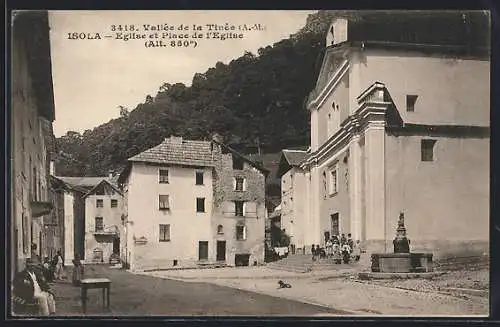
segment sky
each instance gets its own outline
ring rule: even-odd
[[[258,48],[274,44],[296,32],[305,25],[307,16],[312,11],[51,11],[49,17],[51,32],[51,48],[56,120],[53,125],[55,135],[59,137],[69,131],[84,132],[119,116],[118,105],[133,109],[149,95],[155,96],[160,86],[165,82],[173,84],[179,82],[190,85],[193,75],[198,72],[203,73],[219,61],[227,64],[247,51],[257,54]],[[209,24],[231,26],[235,26],[236,30],[218,32],[243,34],[243,38],[224,39],[206,39]],[[198,41],[196,47],[191,43],[186,47],[170,47],[170,39],[161,39],[164,33],[188,34],[190,40]],[[128,34],[124,30],[125,25],[134,25],[136,36],[147,37],[126,41],[117,38],[119,33]],[[163,28],[174,27],[173,31],[160,31],[158,39],[154,37],[155,32],[147,31],[145,25],[159,25]],[[263,29],[239,32],[236,28],[245,24],[249,27],[259,23]],[[200,26],[203,30],[196,33],[204,35],[202,39],[193,39],[194,25]],[[151,40],[156,45],[159,39],[166,44],[166,47],[146,47]],[[85,35],[84,39],[69,37],[75,33]],[[188,27],[188,31],[178,30],[181,24]],[[122,31],[118,31],[118,25],[122,25]]]

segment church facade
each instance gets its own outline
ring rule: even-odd
[[[311,244],[324,244],[326,238],[339,233],[351,233],[368,252],[391,252],[399,215],[403,213],[412,251],[431,251],[436,259],[459,255],[467,256],[487,253],[489,241],[489,160],[490,70],[488,20],[482,12],[413,14],[403,19],[400,13],[371,13],[357,19],[345,18],[336,19],[329,29],[323,63],[315,89],[310,94],[307,105],[311,121],[311,135],[310,148],[300,167],[306,182],[304,190],[304,232],[295,237],[296,246],[310,249]],[[427,28],[444,23],[448,28],[434,32]]]

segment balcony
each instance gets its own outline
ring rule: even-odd
[[[51,202],[37,201],[31,201],[30,205],[32,213],[32,217],[40,217],[49,214],[53,208],[53,206]]]
[[[96,226],[94,231],[92,232],[94,235],[98,235],[107,236],[105,235],[112,236],[118,236],[119,234],[118,227],[114,225],[110,226]]]

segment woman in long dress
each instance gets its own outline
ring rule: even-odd
[[[64,262],[60,251],[58,251],[56,257],[55,280],[59,280],[63,279],[64,269]]]

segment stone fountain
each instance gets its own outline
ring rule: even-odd
[[[393,253],[373,253],[371,256],[371,271],[374,273],[400,273],[404,274],[433,272],[432,253],[410,253],[410,241],[407,237],[404,222],[404,214],[402,211],[399,216],[398,225],[396,232],[396,236],[393,241],[394,250]]]

